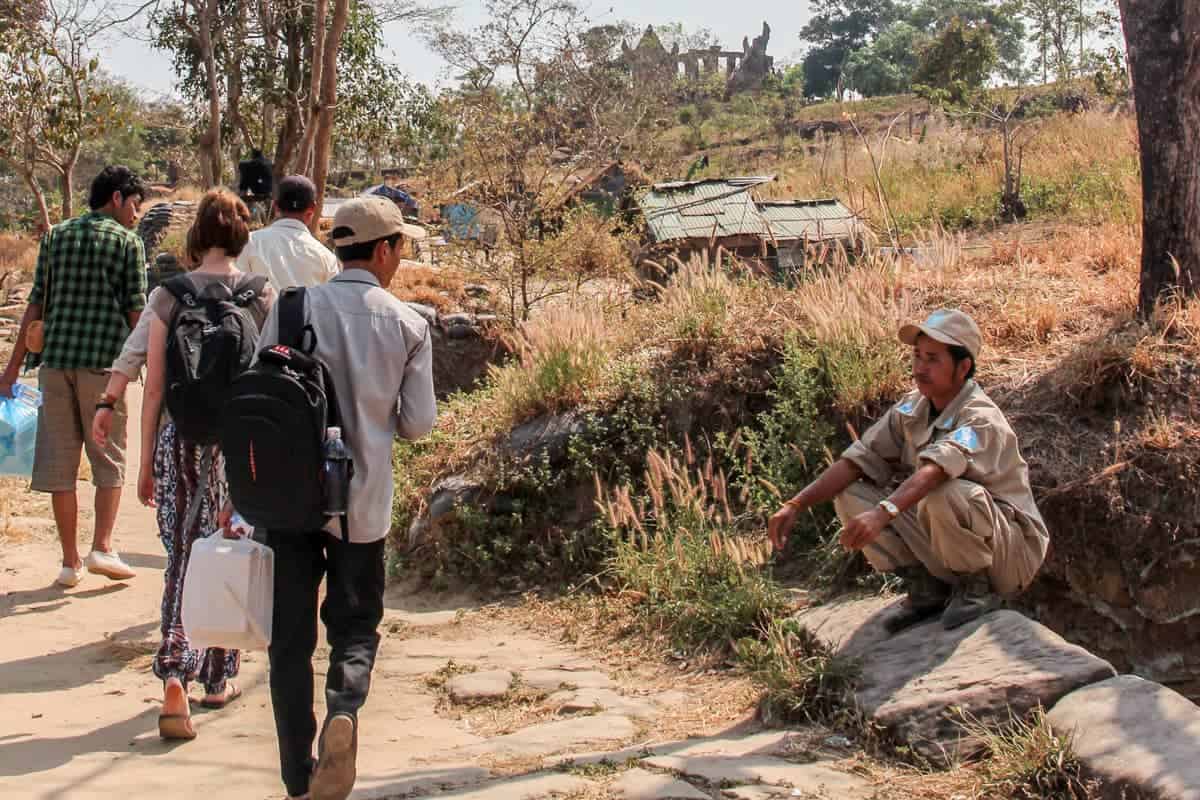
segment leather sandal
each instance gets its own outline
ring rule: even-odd
[[[204,709],[220,710],[237,699],[242,695],[241,689],[234,682],[228,682],[225,690],[223,699],[219,700],[210,700],[207,696],[199,702]]]
[[[195,739],[197,735],[192,723],[189,712],[181,714],[159,714],[158,725],[160,737],[165,740],[190,740]],[[164,707],[173,699],[178,701],[181,697],[184,708],[188,707],[188,700],[186,691],[181,684],[167,682],[165,689]]]

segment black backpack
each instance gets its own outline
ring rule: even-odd
[[[254,366],[235,380],[223,413],[221,444],[230,496],[235,509],[253,526],[271,531],[306,532],[319,530],[327,524],[322,468],[327,427],[342,427],[335,389],[325,364],[311,355],[317,345],[315,331],[304,323],[304,288],[289,288],[278,301],[279,344],[262,349]]]
[[[234,379],[249,367],[256,349],[259,330],[248,308],[261,294],[268,282],[264,276],[245,276],[231,290],[222,284],[214,284],[199,293],[185,275],[164,282],[163,287],[179,301],[168,326],[165,380],[165,404],[181,438],[193,444],[212,445],[219,440],[221,414]]]

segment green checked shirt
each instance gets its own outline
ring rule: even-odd
[[[141,239],[109,215],[92,212],[56,225],[42,239],[29,303],[43,305],[45,344],[41,362],[43,366],[58,369],[108,369],[119,354],[129,332],[128,313],[143,311],[146,301],[147,280]]]

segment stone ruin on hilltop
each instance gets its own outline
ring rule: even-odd
[[[720,62],[724,58],[727,89],[730,94],[760,89],[773,68],[775,59],[766,53],[770,37],[770,26],[764,21],[761,34],[752,40],[744,36],[741,51],[724,51],[720,45],[680,52],[678,43],[669,51],[665,48],[652,25],[648,27],[636,46],[632,48],[622,42],[622,59],[637,78],[676,78],[681,74],[689,80],[695,81],[722,70]]]

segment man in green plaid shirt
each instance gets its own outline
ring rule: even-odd
[[[140,238],[132,231],[146,189],[140,178],[125,166],[106,167],[92,183],[89,200],[90,212],[53,227],[41,241],[33,286],[12,357],[0,381],[0,395],[9,397],[27,353],[27,329],[37,319],[44,324],[44,346],[40,356],[39,384],[44,398],[39,414],[31,489],[52,494],[52,506],[64,554],[58,584],[70,587],[79,584],[84,569],[121,581],[135,575],[112,548],[112,537],[125,475],[126,415],[123,401],[103,395],[110,367],[145,306],[147,285],[144,252]],[[76,488],[81,449],[87,452],[95,487],[95,528],[91,554],[81,561],[77,547],[78,503]],[[90,422],[97,406],[114,408],[111,436],[103,448],[90,438]]]

